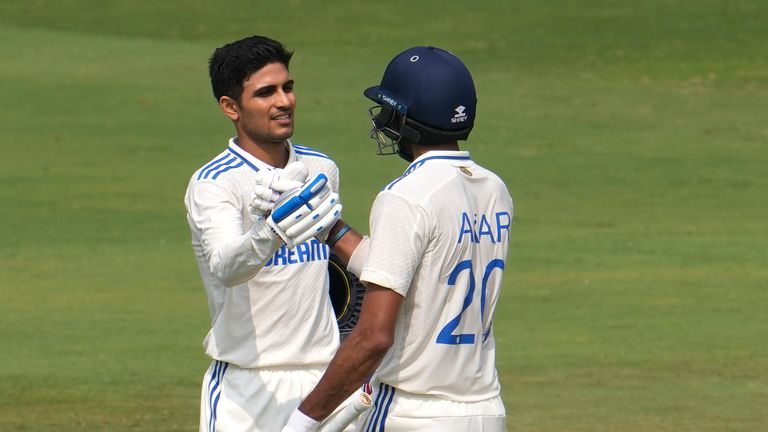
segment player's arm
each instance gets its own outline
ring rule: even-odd
[[[410,202],[402,196],[391,192],[378,194],[371,212],[371,239],[367,241],[369,253],[365,263],[366,274],[362,275],[368,286],[357,325],[344,341],[317,386],[294,413],[284,431],[316,431],[320,420],[325,419],[333,409],[357,389],[360,385],[376,368],[394,341],[394,333],[399,311],[411,280],[426,247],[425,233],[431,225],[427,214],[423,208]],[[365,241],[356,246],[350,258],[353,262]],[[394,259],[398,262],[397,271],[390,271]]]
[[[404,297],[393,291],[375,284],[369,284],[363,304],[360,320],[353,331],[342,344],[316,387],[305,399],[298,408],[300,413],[319,422],[326,418],[364,382],[376,368],[393,343],[397,317]]]
[[[197,182],[191,188],[187,200],[190,223],[201,232],[201,240],[210,271],[226,285],[231,286],[244,282],[256,274],[283,243],[293,247],[307,240],[325,227],[333,225],[340,215],[341,207],[337,195],[327,187],[327,177],[319,175],[303,184],[296,179],[306,176],[304,167],[297,163],[278,173],[265,173],[257,183],[252,200],[248,205],[252,218],[251,228],[244,233],[241,206],[236,198],[219,184],[214,182]],[[291,178],[281,178],[282,174]]]
[[[343,219],[339,219],[329,231],[326,243],[334,254],[338,256],[345,264],[349,263],[351,257],[358,247],[360,243],[364,238],[360,233],[346,223]],[[357,277],[360,273],[355,273]]]
[[[229,287],[249,279],[260,269],[281,245],[279,239],[264,236],[256,229],[243,233],[242,211],[239,203],[233,194],[217,183],[208,181],[202,181],[191,185],[187,198],[188,219],[191,225],[199,231],[204,253],[210,272]]]

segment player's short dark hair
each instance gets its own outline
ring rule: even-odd
[[[283,44],[267,37],[255,35],[229,43],[215,50],[209,60],[209,72],[213,93],[217,101],[223,96],[228,96],[239,103],[243,89],[243,83],[250,75],[271,63],[283,63],[287,69],[293,52],[286,49]]]

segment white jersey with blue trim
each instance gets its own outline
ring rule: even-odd
[[[430,395],[458,402],[476,402],[499,396],[500,390],[495,363],[495,343],[492,328],[492,317],[498,299],[507,256],[513,211],[512,199],[504,183],[497,175],[473,162],[466,151],[430,151],[414,161],[402,176],[385,187],[376,197],[370,217],[370,251],[360,279],[392,290],[405,297],[397,320],[394,342],[375,373],[375,380],[413,394]]]
[[[328,269],[329,247],[314,238],[289,250],[284,245],[264,264],[254,258],[249,231],[254,220],[248,209],[257,171],[275,169],[241,149],[233,137],[227,149],[194,173],[187,188],[185,200],[193,247],[207,297],[212,324],[203,344],[206,354],[215,359],[247,368],[292,365],[328,364],[338,346],[339,337],[334,314],[328,295]],[[339,190],[339,175],[337,165],[325,155],[310,148],[289,143],[289,163],[299,159],[308,169],[310,178],[319,173],[325,173],[333,190]],[[223,261],[233,270],[231,275],[214,275],[210,260],[214,250],[225,250]]]

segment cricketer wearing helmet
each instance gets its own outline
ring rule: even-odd
[[[321,426],[321,421],[354,390],[367,375],[373,372],[374,404],[357,425],[360,431],[506,431],[506,420],[495,363],[493,316],[505,270],[514,205],[506,186],[498,176],[474,162],[468,152],[459,150],[458,141],[467,139],[473,127],[476,110],[476,95],[473,80],[466,66],[453,53],[434,47],[418,46],[398,54],[387,66],[380,84],[363,92],[378,105],[371,109],[372,137],[378,142],[378,154],[397,154],[410,163],[404,173],[383,188],[376,198],[370,214],[370,237],[360,240],[350,236],[348,243],[360,242],[350,256],[349,267],[367,287],[358,324],[339,349],[318,385],[294,412],[283,431],[312,431]]]

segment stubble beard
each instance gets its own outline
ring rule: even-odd
[[[254,131],[248,130],[245,131],[246,134],[252,142],[269,146],[282,144],[293,135],[294,129],[292,124],[289,130],[284,129],[281,133],[270,133],[266,134],[262,133],[258,133]]]

